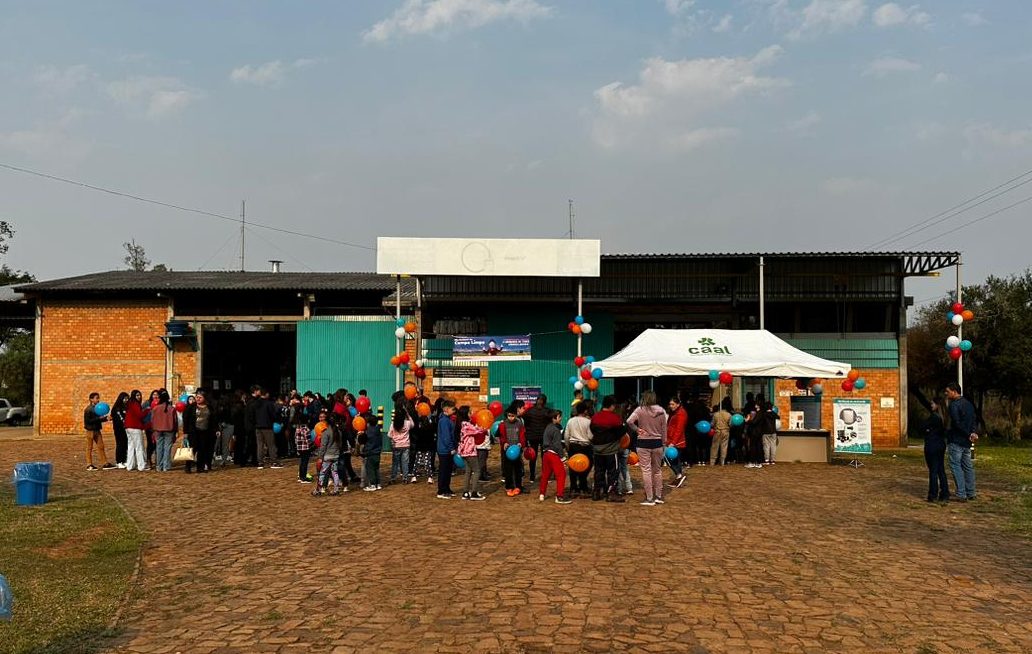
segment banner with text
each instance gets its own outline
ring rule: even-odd
[[[866,399],[835,399],[833,403],[834,423],[834,451],[838,453],[861,454],[873,454],[871,427],[871,401]]]
[[[527,336],[492,336],[454,337],[453,354],[453,359],[458,362],[526,361],[531,359],[531,337]]]

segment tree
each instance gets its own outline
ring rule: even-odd
[[[32,331],[3,325],[0,329],[0,393],[16,405],[26,405],[31,403],[33,390],[34,358],[34,337]],[[36,281],[33,275],[23,271],[12,269],[5,263],[0,268],[0,285],[12,285]],[[0,255],[8,253],[9,241],[14,237],[14,230],[7,221],[0,221]]]
[[[126,266],[131,270],[139,272],[146,271],[151,262],[146,256],[144,246],[137,244],[133,238],[130,242],[124,242],[123,246],[127,253],[123,260]]]

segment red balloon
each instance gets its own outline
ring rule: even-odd
[[[732,384],[733,380],[733,375],[728,372],[721,372],[719,376],[719,382],[724,385],[728,385]]]
[[[401,352],[398,356],[400,363],[409,363],[410,359],[410,355],[406,352]]]
[[[356,399],[355,406],[359,413],[365,413],[369,411],[371,407],[371,402],[367,396],[361,396]]]
[[[183,412],[187,408],[187,404],[183,402],[177,402],[175,405],[176,410],[179,412]]]
[[[586,381],[592,379],[592,373],[590,369],[582,369],[580,373],[581,378]]]
[[[572,321],[568,323],[568,330],[573,331],[575,326],[576,326],[576,323],[572,322]]]
[[[536,450],[532,447],[527,447],[524,451],[524,456],[528,461],[532,461],[536,459]]]
[[[528,400],[524,402],[524,410],[528,410],[534,407],[534,402]]]
[[[584,357],[580,356],[579,356],[574,359],[574,365],[579,368],[585,365],[586,361]]]
[[[960,302],[954,302],[951,307],[954,314],[961,314],[964,310],[964,305]]]
[[[849,392],[853,391],[854,387],[854,382],[848,379],[843,381],[841,386],[843,391]]]
[[[347,409],[343,403],[337,402],[333,408],[333,412],[338,415],[343,415],[347,413]]]
[[[501,416],[504,410],[503,404],[498,400],[491,402],[487,407],[495,418]]]
[[[963,352],[959,347],[954,349],[950,350],[949,355],[952,360],[958,360],[963,356]]]
[[[415,371],[415,376],[419,379],[423,379],[425,378],[427,374],[424,368],[420,368]]]

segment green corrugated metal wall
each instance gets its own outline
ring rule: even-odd
[[[394,336],[395,320],[377,317],[361,318],[336,318],[302,320],[297,327],[297,388],[302,391],[309,390],[321,392],[332,391],[342,387],[357,395],[359,388],[367,389],[374,406],[390,404],[390,395],[394,392],[395,372],[388,359],[395,354],[396,341]]]
[[[899,368],[899,357],[898,342],[891,338],[783,338],[786,342],[803,351],[822,358],[847,363],[856,368],[879,369]]]

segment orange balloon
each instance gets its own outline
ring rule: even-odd
[[[360,416],[356,416],[352,421],[352,426],[356,431],[360,432],[365,430],[367,425],[365,419]]]
[[[408,321],[410,322],[406,322],[404,326],[404,330],[408,333],[413,333],[416,329],[416,325],[414,322]]]
[[[321,436],[324,431],[328,428],[328,423],[325,421],[319,421],[315,426],[315,432],[317,436]]]
[[[430,415],[431,411],[430,405],[424,402],[419,402],[416,407],[418,415],[422,417],[426,417]]]
[[[974,319],[974,312],[968,309],[965,309],[961,314],[965,321],[969,321]]]
[[[856,382],[855,381],[860,378],[860,372],[856,369],[852,369],[847,375],[848,380]]]
[[[624,434],[620,440],[619,445],[620,449],[628,449],[631,444],[631,438],[629,434]]]
[[[574,324],[571,330],[573,334],[577,335],[581,334],[582,330],[580,325]]]
[[[596,391],[599,387],[599,383],[597,379],[592,378],[585,382],[586,387],[591,391]]]
[[[398,356],[392,356],[390,359],[390,364],[394,366],[398,366],[400,364],[400,360]]]
[[[639,458],[636,452],[631,452],[628,456],[628,465],[637,465],[639,462]]]
[[[578,473],[586,472],[590,466],[590,461],[586,455],[582,454],[576,454],[568,459],[568,465],[571,470]]]
[[[483,429],[490,429],[494,423],[495,417],[488,409],[481,409],[476,412],[474,419],[475,424]]]
[[[404,394],[406,398],[410,400],[415,399],[418,395],[418,390],[413,386],[406,386],[404,390]]]

